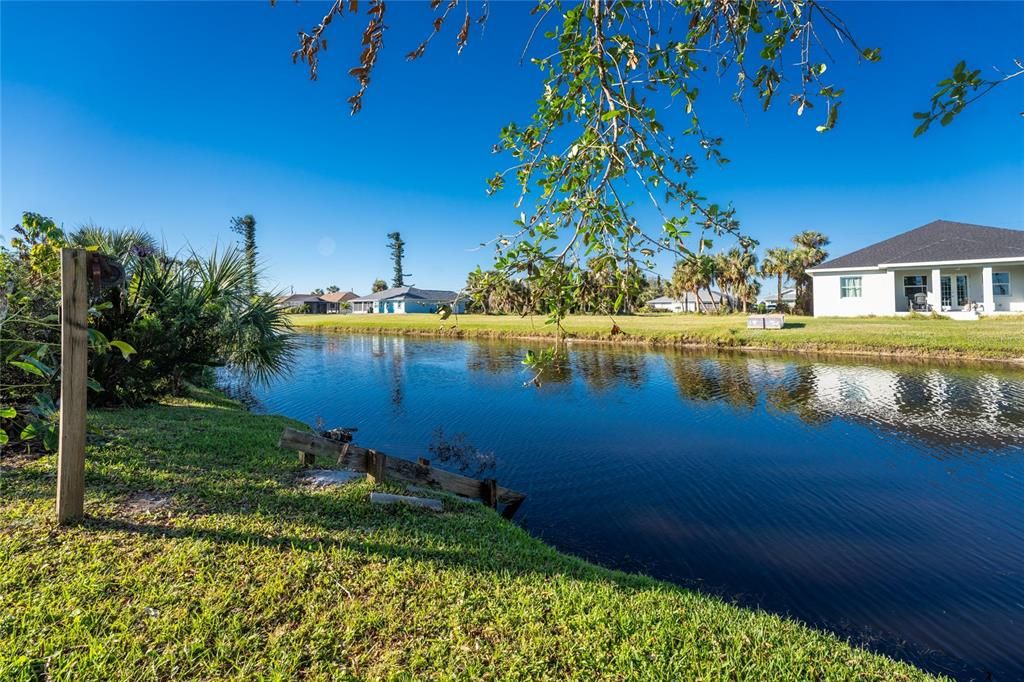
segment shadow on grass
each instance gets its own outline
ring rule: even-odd
[[[277,437],[290,420],[214,408],[178,405],[119,411],[95,411],[94,418],[109,436],[105,443],[88,448],[86,474],[86,518],[79,527],[91,531],[127,532],[167,540],[196,539],[218,544],[235,544],[287,551],[322,552],[337,547],[375,558],[423,561],[480,572],[534,573],[612,579],[620,585],[652,585],[649,578],[614,574],[559,553],[477,503],[446,497],[442,514],[373,505],[367,499],[370,486],[354,482],[336,490],[316,490],[305,487],[299,479],[306,470],[298,466],[293,452],[276,448]],[[4,472],[0,487],[5,501],[31,503],[41,519],[51,520],[41,506],[56,495],[55,456]],[[132,500],[147,492],[170,498],[170,504],[151,513],[133,511]],[[403,492],[400,487],[384,485],[391,492]]]

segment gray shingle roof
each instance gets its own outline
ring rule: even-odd
[[[288,303],[297,303],[295,304],[303,303],[322,302],[322,299],[318,296],[310,294],[292,294],[285,296],[281,296],[276,299],[277,303],[281,304]]]
[[[441,290],[431,290],[421,289],[414,287],[395,287],[352,300],[357,301],[371,301],[384,300],[398,298],[406,298],[419,299],[431,301],[443,301],[448,302],[453,301],[457,297],[457,293],[453,291]]]
[[[812,270],[854,267],[872,267],[883,264],[953,261],[1024,257],[1024,231],[962,223],[942,220],[937,220],[925,225],[821,264]]]

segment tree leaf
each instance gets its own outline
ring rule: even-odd
[[[17,367],[29,373],[45,378],[48,376],[38,367],[36,365],[29,362],[21,361],[10,361],[10,365]]]
[[[104,390],[102,386],[98,381],[91,377],[87,377],[87,387],[95,392],[101,392]]]
[[[110,342],[104,334],[98,330],[93,328],[89,328],[87,333],[89,342],[91,344],[98,350],[105,351],[110,344]]]
[[[53,451],[57,449],[58,445],[58,429],[52,426],[47,428],[43,435],[43,444],[45,449],[49,451]]]
[[[124,359],[126,360],[133,354],[137,352],[133,346],[122,340],[109,341],[109,345],[120,350]]]
[[[11,419],[15,417],[17,413],[14,407],[2,407],[0,410],[0,418]]]
[[[9,441],[8,435],[5,430],[0,429],[0,445],[6,445]]]

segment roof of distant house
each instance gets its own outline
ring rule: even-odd
[[[791,302],[796,300],[796,292],[795,288],[789,287],[784,287],[781,291],[783,301],[789,301]],[[761,292],[761,302],[774,303],[778,301],[778,292]]]
[[[941,220],[937,220],[925,225],[837,258],[825,262],[809,271],[840,268],[873,267],[884,264],[893,264],[958,261],[1024,257],[1024,231]]]
[[[692,293],[688,292],[681,297],[661,296],[649,301],[648,304],[668,304],[685,301],[690,302],[694,300]],[[721,301],[724,296],[720,291],[712,290],[710,300],[706,291],[700,291],[698,297],[701,302]]]
[[[303,303],[320,302],[322,299],[318,296],[310,294],[289,294],[291,295],[280,296],[275,299],[279,303]]]
[[[327,293],[319,297],[324,301],[332,303],[337,303],[345,301],[349,301],[360,298],[359,295],[351,291],[339,292]]]
[[[431,301],[443,301],[447,302],[454,301],[458,295],[455,291],[441,290],[427,290],[409,286],[410,287],[394,287],[352,300],[363,301],[372,301],[405,298],[417,299]]]

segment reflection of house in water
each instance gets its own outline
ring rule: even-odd
[[[666,356],[669,370],[681,397],[692,402],[726,402],[736,408],[753,409],[761,398],[772,408],[795,415],[808,424],[823,424],[833,419],[843,419],[900,435],[938,451],[967,446],[996,449],[1011,447],[1024,448],[1024,379],[1013,376],[944,368],[940,370],[918,368],[784,361],[766,357],[702,357],[679,353]]]
[[[1011,446],[1024,447],[1024,380],[1003,378],[993,374],[960,374],[944,370],[898,371],[881,367],[814,364],[810,366],[810,406],[825,415],[858,421],[900,433],[936,447],[968,445],[997,448]]]

